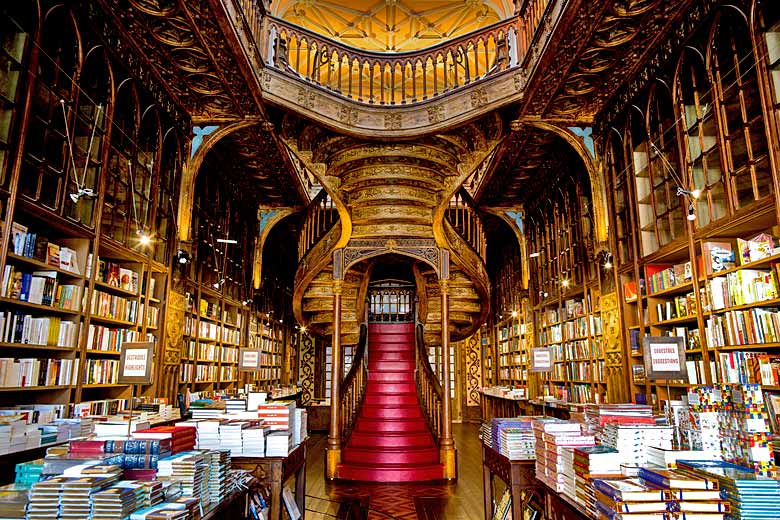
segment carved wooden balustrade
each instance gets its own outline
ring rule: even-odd
[[[532,17],[537,24],[531,27],[522,16],[515,16],[490,26],[419,51],[385,53],[360,50],[340,43],[280,19],[268,17],[266,27],[269,45],[265,59],[267,65],[360,103],[383,105],[395,105],[421,102],[452,91],[522,64],[524,56],[517,52],[521,49],[527,51],[541,18]],[[545,6],[553,0],[532,0],[526,8],[535,13],[540,9],[537,4]]]
[[[340,426],[342,447],[346,446],[353,429],[359,413],[368,380],[368,362],[366,354],[367,346],[367,324],[361,324],[358,347],[349,371],[344,379],[340,391]]]
[[[389,323],[414,322],[414,299],[415,287],[411,284],[386,281],[372,283],[368,296],[368,318],[369,322]]]
[[[443,392],[439,381],[430,364],[427,350],[424,341],[423,324],[416,324],[416,369],[415,373],[418,396],[426,421],[435,441],[439,445],[442,432],[443,421],[442,412]]]
[[[487,258],[486,253],[486,238],[481,217],[472,198],[465,189],[461,188],[452,198],[445,214],[447,219],[460,236],[465,240],[480,257],[485,263]]]
[[[302,259],[312,248],[333,226],[339,219],[338,212],[333,201],[325,190],[321,190],[308,206],[303,217],[298,245],[299,249],[299,259]]]

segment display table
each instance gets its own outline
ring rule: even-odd
[[[269,498],[269,520],[281,520],[283,505],[282,493],[285,484],[291,477],[295,476],[295,499],[299,509],[303,515],[305,508],[306,441],[303,441],[285,457],[271,457],[237,456],[231,458],[231,464],[233,468],[247,470],[257,479],[259,486],[263,488],[265,496]]]
[[[535,473],[535,461],[512,461],[482,443],[483,477],[484,515],[485,520],[492,520],[494,515],[493,502],[493,478],[498,477],[509,487],[512,498],[512,518],[522,520],[531,516],[524,514],[532,509],[538,511],[537,520],[593,520],[582,511],[582,506],[577,504],[564,495],[554,491],[536,478]]]
[[[500,396],[493,393],[480,390],[481,397],[480,402],[483,422],[490,422],[491,418],[512,417],[526,415],[528,398],[520,398],[508,396]]]
[[[244,518],[248,512],[247,496],[248,496],[247,490],[234,491],[217,505],[205,511],[201,520],[217,520],[229,518]]]

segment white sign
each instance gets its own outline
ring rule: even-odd
[[[531,358],[531,363],[530,372],[544,372],[552,370],[552,354],[550,348],[530,348]]]
[[[243,363],[244,368],[256,368],[259,363],[259,352],[255,351],[247,351],[244,356]]]
[[[122,373],[122,377],[142,377],[146,376],[147,366],[149,362],[149,349],[145,348],[127,348],[126,352],[124,369]]]
[[[650,343],[650,352],[651,368],[653,372],[677,372],[682,370],[680,361],[679,344],[675,342],[667,343]]]

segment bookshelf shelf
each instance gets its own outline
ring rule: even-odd
[[[87,349],[85,352],[88,354],[99,355],[105,355],[116,356],[121,354],[121,352],[119,351],[107,350],[91,349]]]
[[[0,342],[0,348],[17,349],[36,350],[70,352],[75,351],[75,347],[60,346],[56,346],[36,344],[21,343],[7,342]]]
[[[123,327],[135,327],[136,323],[130,321],[118,320],[113,318],[96,315],[90,316],[91,321],[101,323],[109,324],[118,326]]]
[[[125,387],[130,386],[126,384],[110,383],[103,383],[101,384],[83,384],[81,388],[88,389],[113,388]]]
[[[74,386],[70,385],[53,385],[51,386],[35,386],[13,387],[0,387],[0,392],[30,391],[40,392],[45,391],[68,391]]]
[[[12,263],[19,263],[34,267],[38,270],[47,271],[54,271],[66,277],[83,280],[84,276],[62,268],[31,258],[9,252],[7,256],[8,260]]]
[[[81,316],[84,314],[80,311],[67,309],[39,304],[32,303],[25,301],[4,297],[0,297],[0,303],[2,303],[34,310],[42,312],[59,314],[73,316]]]
[[[103,290],[110,293],[131,298],[136,298],[140,295],[136,292],[128,290],[99,281],[96,281],[95,284],[96,288]]]

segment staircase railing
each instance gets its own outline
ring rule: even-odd
[[[341,386],[340,392],[340,408],[341,436],[342,446],[346,446],[352,431],[362,403],[368,378],[367,341],[367,324],[361,324],[359,341],[357,351],[353,359],[352,365]]]
[[[465,188],[461,188],[452,198],[445,214],[448,221],[462,238],[467,241],[472,248],[480,257],[485,263],[487,258],[486,251],[486,236],[483,225],[482,218],[473,200]]]
[[[312,201],[306,209],[302,222],[298,246],[299,260],[303,258],[312,248],[333,226],[339,219],[338,212],[334,202],[323,189]]]
[[[416,324],[416,368],[415,375],[418,395],[428,427],[437,445],[440,441],[443,423],[442,411],[443,395],[441,384],[430,365],[427,351],[425,347],[422,324]]]

